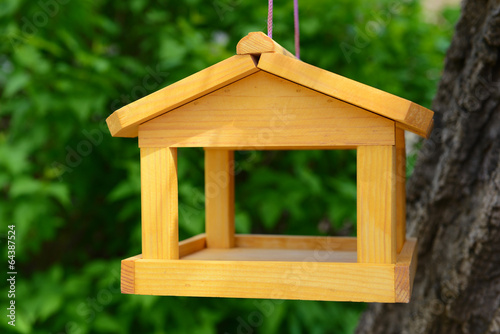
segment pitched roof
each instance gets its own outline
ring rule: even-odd
[[[251,33],[239,42],[237,48],[238,54],[129,104],[116,111],[108,117],[107,123],[113,137],[137,137],[139,125],[191,101],[261,70],[296,83],[390,119],[396,122],[400,127],[427,138],[432,130],[434,113],[430,110],[407,100],[319,68],[303,62],[297,59],[289,52],[263,33]]]

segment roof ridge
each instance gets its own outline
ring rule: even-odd
[[[238,55],[259,55],[263,53],[278,53],[290,57],[297,59],[293,54],[284,48],[279,44],[271,38],[261,32],[251,32],[239,41],[236,48]]]

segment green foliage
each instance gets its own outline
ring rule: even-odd
[[[6,244],[7,225],[16,225],[16,268],[19,273],[16,292],[17,320],[15,329],[0,321],[0,328],[27,333],[352,333],[364,304],[312,302],[133,296],[119,294],[119,259],[140,253],[140,201],[139,154],[136,140],[111,139],[103,120],[112,112],[126,104],[232,55],[238,40],[251,31],[265,31],[268,3],[237,0],[187,0],[182,3],[146,0],[121,1],[5,0],[0,3],[0,213],[2,244]],[[312,0],[301,3],[301,53],[304,61],[429,106],[435,90],[458,11],[449,9],[439,23],[427,23],[417,1]],[[356,215],[355,154],[351,151],[313,151],[279,152],[237,152],[236,227],[238,232],[302,234],[309,235],[354,235]],[[204,231],[203,150],[184,149],[179,151],[180,237],[184,238]],[[292,5],[292,1],[276,4],[274,38],[293,51],[293,28]],[[6,294],[2,293],[1,306],[7,306]]]

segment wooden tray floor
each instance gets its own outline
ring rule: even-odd
[[[234,261],[278,261],[301,262],[330,262],[353,263],[357,263],[357,253],[354,251],[333,251],[325,250],[291,249],[270,249],[248,248],[213,249],[206,248],[181,258],[183,260],[211,260]]]

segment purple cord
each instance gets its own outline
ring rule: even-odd
[[[267,23],[268,35],[271,39],[272,38],[273,22],[273,0],[268,0],[268,19]]]
[[[300,41],[299,22],[299,15],[298,0],[294,0],[294,20],[295,40],[295,54],[297,59],[300,59]]]
[[[299,20],[299,15],[298,0],[294,0],[294,22],[295,52],[296,58],[300,59],[300,43]],[[267,28],[268,32],[267,35],[272,39],[273,23],[273,0],[268,0],[268,13]]]

